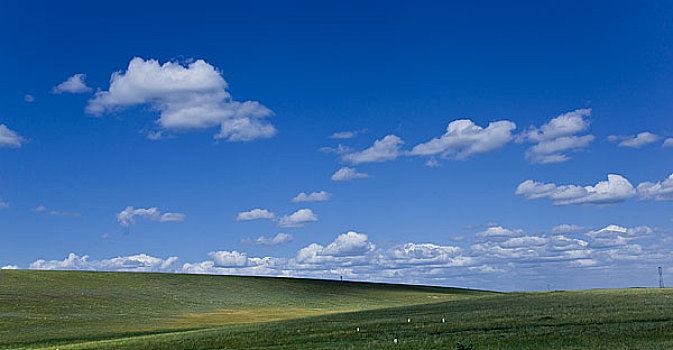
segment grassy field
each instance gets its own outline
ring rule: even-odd
[[[402,286],[309,280],[243,277],[112,273],[0,271],[0,348],[91,349],[360,349],[453,349],[472,346],[477,349],[673,349],[673,289],[641,289],[522,293],[493,293],[447,288]]]
[[[0,270],[0,348],[36,347],[147,334],[171,332],[232,324],[244,324],[335,313],[420,304],[490,294],[486,292],[449,288],[361,283],[303,279],[136,273]]]

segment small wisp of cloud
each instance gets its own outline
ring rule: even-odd
[[[282,233],[278,233],[276,236],[269,238],[262,236],[254,239],[250,238],[242,239],[241,243],[249,245],[258,246],[274,246],[282,244],[291,242],[293,240],[293,236],[290,234]]]
[[[251,210],[238,213],[236,220],[239,221],[264,220],[272,220],[275,218],[275,214],[265,209],[256,208]]]
[[[325,191],[321,191],[319,192],[313,192],[309,194],[302,192],[292,199],[293,202],[320,202],[329,200],[331,198],[331,194]]]
[[[51,92],[54,94],[58,94],[69,93],[74,94],[91,92],[92,88],[86,85],[85,81],[86,75],[81,73],[72,76],[63,82],[54,87]]]
[[[331,181],[350,181],[356,179],[363,178],[367,178],[371,176],[369,174],[363,173],[358,172],[355,168],[346,167],[342,167],[334,173],[331,177]]]
[[[640,148],[644,146],[658,141],[660,138],[659,136],[650,132],[645,131],[637,134],[638,135],[619,136],[621,135],[612,135],[608,136],[608,140],[612,142],[618,142],[618,147]]]
[[[282,227],[302,227],[309,223],[318,221],[318,217],[313,213],[311,209],[303,208],[305,209],[300,209],[293,213],[288,215],[283,216],[279,221],[278,225]]]
[[[147,208],[135,208],[131,206],[127,206],[125,209],[116,215],[118,221],[121,226],[127,229],[134,225],[136,222],[136,216],[150,221],[159,222],[180,222],[185,220],[186,216],[185,214],[179,213],[167,212],[163,213],[155,207]]]

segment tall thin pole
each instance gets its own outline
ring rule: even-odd
[[[660,288],[664,288],[663,273],[661,265],[659,268],[658,266],[659,282],[659,286]]]

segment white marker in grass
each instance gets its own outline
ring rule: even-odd
[[[396,338],[393,340],[394,344],[397,344],[398,343],[398,339]]]

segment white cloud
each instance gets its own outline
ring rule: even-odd
[[[477,125],[472,121],[468,119],[451,121],[448,125],[445,134],[440,137],[415,146],[408,154],[412,155],[423,156],[441,155],[443,157],[453,156],[459,159],[464,159],[474,154],[490,152],[500,148],[513,139],[512,132],[516,127],[515,123],[507,120],[491,122],[486,128]]]
[[[86,74],[76,74],[70,77],[65,81],[61,83],[52,89],[52,93],[57,94],[61,94],[66,92],[75,94],[76,93],[82,93],[91,92],[92,88],[87,86],[85,82]]]
[[[526,156],[532,163],[542,164],[557,163],[566,161],[571,158],[561,152],[576,149],[585,148],[595,139],[593,135],[585,135],[583,136],[566,136],[541,142],[533,146],[527,151]]]
[[[34,95],[33,97],[31,94],[26,94],[24,97],[24,101],[30,103],[35,101]]]
[[[642,132],[636,135],[626,136],[620,136],[612,135],[607,138],[611,141],[615,141],[622,140],[618,144],[619,147],[639,148],[657,141],[661,138],[657,135],[649,132]]]
[[[429,167],[433,168],[435,167],[439,167],[441,164],[435,159],[437,158],[432,157],[428,159],[424,164]]]
[[[78,212],[72,212],[56,210],[48,210],[48,208],[43,205],[40,205],[35,208],[31,210],[34,212],[41,212],[51,216],[64,217],[80,217],[82,214]]]
[[[336,278],[342,277],[358,280],[457,285],[505,290],[544,289],[551,281],[561,288],[620,286],[639,284],[638,278],[657,264],[673,264],[669,254],[671,242],[654,234],[648,226],[628,227],[609,225],[602,229],[587,232],[584,240],[557,234],[543,235],[528,235],[523,231],[500,227],[491,231],[470,247],[444,246],[432,243],[408,242],[390,246],[376,246],[365,234],[352,231],[340,235],[326,246],[315,242],[305,246],[289,257],[266,256],[254,257],[242,252],[221,250],[208,252],[209,260],[178,265],[176,257],[161,259],[144,254],[93,261],[87,256],[70,255],[64,260],[37,260],[29,267],[39,269],[57,269],[147,271],[222,274]],[[642,247],[637,241],[660,239]],[[578,286],[577,272],[586,277]],[[615,281],[626,273],[630,279]],[[649,277],[644,276],[642,281],[649,281]]]
[[[646,182],[640,183],[637,187],[637,192],[640,200],[645,200],[662,201],[666,201],[673,200],[673,173],[669,177],[662,181],[654,183],[650,182]]]
[[[261,236],[255,239],[242,239],[240,243],[251,245],[270,246],[274,246],[282,244],[291,242],[293,240],[293,236],[290,234],[282,233],[278,233],[277,235],[271,238],[268,238],[264,236]]]
[[[279,221],[279,226],[284,227],[302,227],[309,223],[318,221],[318,217],[309,209],[300,209],[293,213],[292,214],[283,216]]]
[[[393,268],[421,266],[434,267],[455,267],[468,266],[474,263],[474,258],[464,256],[461,248],[453,246],[443,246],[431,243],[406,243],[401,245],[393,247],[383,252],[381,261],[384,266]]]
[[[367,235],[351,231],[340,235],[331,243],[327,247],[314,243],[299,250],[296,258],[297,262],[302,263],[315,264],[339,261],[344,262],[353,263],[352,257],[362,257],[375,249],[375,245],[368,241]]]
[[[135,217],[140,217],[151,221],[162,222],[175,222],[184,221],[185,217],[185,214],[168,212],[164,213],[161,212],[155,207],[145,209],[141,208],[136,209],[131,206],[127,206],[124,210],[117,214],[117,219],[120,225],[127,228],[135,224]]]
[[[224,267],[230,267],[234,266],[238,267],[247,265],[247,255],[244,253],[240,253],[235,250],[233,251],[220,251],[210,252],[209,255],[213,260],[217,266]]]
[[[280,259],[269,257],[260,258],[256,257],[247,257],[246,254],[235,251],[229,252],[223,251],[209,253],[211,256],[222,257],[224,265],[219,265],[218,262],[212,260],[195,263],[186,263],[181,267],[181,272],[185,273],[206,274],[221,274],[254,275],[277,276],[288,276],[287,272],[282,270],[284,265],[283,262],[287,259]]]
[[[237,221],[246,221],[264,219],[269,220],[274,219],[275,215],[271,212],[265,209],[261,209],[257,208],[258,209],[253,209],[249,211],[243,212],[238,213],[237,217]]]
[[[596,185],[592,186],[562,185],[558,186],[552,183],[548,184],[527,180],[521,183],[517,188],[515,194],[522,195],[527,199],[547,199],[552,201],[556,205],[583,204],[607,204],[623,201],[634,196],[636,191],[627,179],[619,175],[609,174],[607,181],[600,181]]]
[[[673,147],[673,138],[667,138],[662,145],[662,147]]]
[[[302,192],[292,199],[293,202],[320,202],[329,200],[331,196],[331,194],[325,191],[321,191],[319,192],[313,192],[309,194]]]
[[[489,227],[485,230],[475,234],[475,238],[483,240],[498,239],[516,237],[522,236],[524,233],[523,231],[518,229],[516,230],[507,229],[500,226],[495,226],[493,227]]]
[[[16,265],[6,265],[1,267],[0,266],[0,270],[15,270],[20,268]]]
[[[617,235],[642,238],[642,237],[647,236],[653,233],[653,231],[650,227],[646,226],[641,226],[629,228],[613,224],[611,224],[601,229],[590,231],[585,234],[592,239],[603,237]]]
[[[353,152],[353,149],[347,146],[345,146],[341,144],[340,144],[336,147],[322,147],[317,150],[324,153],[332,153],[340,155],[342,155]]]
[[[341,160],[354,164],[373,162],[383,162],[396,159],[400,154],[400,148],[404,143],[397,135],[388,135],[380,140],[376,140],[372,146],[362,151],[343,155]]]
[[[368,241],[368,236],[364,234],[351,231],[340,235],[331,243],[323,249],[322,254],[337,257],[362,255],[374,249],[375,247],[372,243]]]
[[[590,123],[588,118],[591,114],[591,109],[578,109],[567,113],[559,115],[543,125],[539,128],[532,126],[521,136],[525,137],[528,140],[534,142],[539,142],[576,134],[587,129]]]
[[[365,173],[360,173],[354,168],[347,167],[343,167],[338,170],[331,176],[331,180],[336,181],[349,181],[355,179],[362,178],[366,178],[370,176]]]
[[[589,118],[591,114],[591,109],[579,109],[560,115],[539,127],[532,126],[518,137],[518,142],[525,142],[536,143],[526,151],[526,158],[533,163],[543,164],[564,162],[571,158],[565,153],[571,151],[575,151],[586,148],[594,139],[594,135],[588,135],[578,136],[575,135],[588,129],[590,123]]]
[[[548,241],[544,237],[536,236],[522,236],[520,237],[516,237],[510,238],[501,243],[501,246],[505,248],[515,248],[530,247],[541,246],[545,245]]]
[[[576,239],[572,239],[562,236],[553,236],[549,237],[524,235],[519,237],[514,237],[499,241],[488,241],[476,244],[471,247],[474,253],[480,255],[490,264],[527,264],[531,263],[540,264],[544,262],[575,261],[579,259],[585,259],[591,254],[586,248],[588,244],[584,241]]]
[[[589,246],[595,248],[609,248],[619,246],[627,246],[631,241],[651,235],[653,231],[650,227],[644,226],[630,228],[622,227],[617,225],[611,224],[599,230],[590,231],[585,234],[591,239]]]
[[[329,138],[334,139],[349,139],[357,137],[357,136],[364,131],[360,130],[357,130],[355,131],[346,131],[336,132],[329,136]]]
[[[582,232],[587,230],[587,228],[585,227],[573,224],[562,224],[556,226],[552,228],[551,233],[556,234],[565,234]]]
[[[25,139],[16,132],[10,129],[4,124],[0,124],[0,147],[19,148],[25,143]]]
[[[37,260],[30,265],[30,269],[51,270],[92,270],[115,271],[133,271],[156,272],[176,272],[177,268],[176,264],[178,257],[170,257],[165,259],[154,257],[144,254],[134,255],[101,260],[90,260],[88,255],[79,256],[71,252],[68,257],[63,260]]]
[[[9,204],[6,202],[0,199],[0,210],[6,209],[9,208]]]
[[[98,91],[89,102],[86,111],[95,115],[127,107],[139,105],[148,105],[159,112],[160,116],[156,123],[162,131],[183,131],[207,129],[219,126],[220,132],[213,137],[230,141],[246,141],[272,137],[277,130],[266,120],[273,115],[272,111],[255,101],[240,102],[234,101],[228,91],[228,84],[216,68],[202,60],[197,60],[186,65],[174,62],[167,62],[161,65],[157,60],[147,60],[137,57],[131,60],[126,71],[112,73],[109,91]]]

